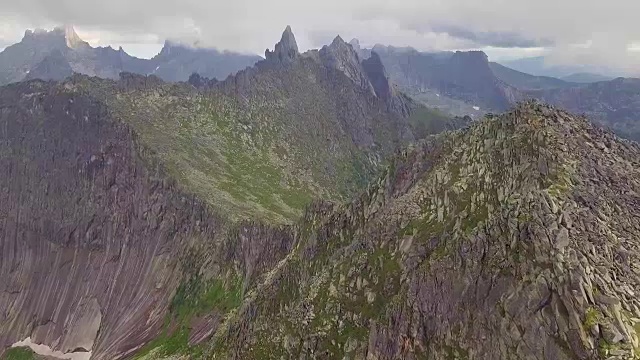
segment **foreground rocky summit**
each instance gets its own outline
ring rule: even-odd
[[[638,166],[640,147],[590,125],[587,120],[531,102],[501,116],[489,118],[462,131],[437,136],[400,155],[387,174],[347,206],[316,203],[293,230],[295,235],[293,251],[252,290],[246,293],[243,303],[205,346],[205,353],[220,358],[269,358],[478,359],[557,359],[638,358],[640,305],[636,295],[640,288],[638,273],[640,215]]]

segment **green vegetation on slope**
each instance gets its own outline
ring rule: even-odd
[[[300,217],[304,208],[315,198],[344,201],[364,187],[383,166],[386,157],[415,138],[420,138],[456,125],[446,115],[418,106],[408,120],[386,109],[386,105],[357,89],[351,81],[342,75],[328,74],[312,60],[308,59],[285,71],[263,71],[253,76],[249,94],[235,94],[219,89],[198,91],[186,85],[156,83],[128,88],[119,83],[77,76],[66,84],[67,91],[85,92],[103,101],[116,119],[133,127],[143,147],[153,154],[176,182],[234,220],[256,219],[271,223],[291,223]],[[326,76],[337,76],[338,85],[327,81]],[[345,91],[336,95],[332,89],[337,86]],[[142,76],[131,81],[152,81]]]
[[[583,171],[592,171],[590,166],[579,167],[579,161],[591,161],[588,156],[607,157],[630,169],[628,160],[610,154],[628,148],[623,142],[611,143],[597,154],[577,136],[597,133],[586,122],[535,104],[526,104],[507,114],[480,122],[463,131],[440,135],[402,154],[382,177],[351,203],[332,207],[315,206],[296,227],[299,244],[257,288],[249,290],[242,305],[214,335],[202,357],[256,359],[304,358],[357,358],[361,357],[439,359],[496,358],[539,358],[544,354],[563,359],[578,358],[577,354],[624,355],[634,354],[636,341],[631,326],[637,311],[626,310],[624,297],[583,296],[572,290],[574,273],[570,269],[603,264],[590,247],[582,248],[586,239],[571,237],[584,230],[576,221],[574,194],[588,196],[578,179],[589,179]],[[604,279],[581,271],[583,284],[604,284]],[[585,211],[591,222],[621,229],[624,222],[606,224]],[[594,181],[602,192],[619,182],[602,185],[603,178]],[[565,328],[550,331],[549,316]],[[624,335],[611,325],[623,323]],[[569,326],[578,330],[580,338],[574,338]],[[581,262],[571,259],[578,252]],[[566,232],[565,224],[574,225]]]
[[[240,305],[242,297],[242,281],[238,279],[232,279],[228,281],[223,281],[218,279],[204,280],[198,275],[194,275],[179,286],[170,304],[170,311],[165,321],[165,327],[159,336],[136,353],[135,359],[160,358],[176,354],[187,354],[193,357],[198,358],[202,356],[203,348],[198,345],[190,345],[189,340],[192,330],[191,324],[193,319],[207,315],[219,316],[223,318],[231,311],[235,309]]]
[[[277,129],[267,122],[250,122],[234,111],[232,101],[223,97],[207,97],[198,95],[185,99],[175,99],[171,97],[160,97],[153,93],[134,93],[120,95],[119,106],[132,112],[119,116],[131,122],[141,136],[142,142],[155,151],[172,176],[179,182],[233,217],[240,218],[250,218],[255,215],[266,220],[282,222],[296,218],[315,192],[310,189],[310,184],[285,175],[287,149],[276,144],[275,133]],[[144,114],[151,109],[155,117],[149,118]]]
[[[4,360],[36,360],[35,354],[32,350],[26,347],[14,347],[6,350],[2,358]]]

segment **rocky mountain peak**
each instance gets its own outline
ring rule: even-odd
[[[336,36],[330,45],[324,47],[319,51],[320,61],[326,66],[337,69],[342,72],[353,81],[361,87],[375,94],[375,92],[363,69],[358,55],[351,45],[347,44],[340,36]]]
[[[464,62],[470,65],[482,66],[486,66],[488,69],[488,56],[482,51],[456,51],[453,55],[452,60],[455,61]]]
[[[88,46],[90,45],[80,38],[72,25],[66,24],[68,25],[59,26],[50,31],[42,29],[30,30],[26,30],[22,42],[42,44],[46,44],[51,47],[61,48],[65,46],[72,49],[76,49],[80,47]]]
[[[165,40],[164,44],[160,52],[157,56],[167,56],[171,54],[172,53],[172,49],[176,46],[175,45],[172,41],[168,40]]]
[[[296,40],[290,26],[287,26],[284,31],[282,35],[281,39],[275,46],[273,51],[265,50],[265,56],[268,61],[273,61],[281,63],[289,63],[295,60],[299,56],[299,52]]]
[[[361,47],[358,39],[357,38],[353,38],[349,43],[353,48],[357,50]]]
[[[61,28],[64,32],[65,42],[66,40],[66,45],[70,48],[75,49],[79,47],[88,44],[80,38],[76,32],[73,26],[74,25],[66,24]]]
[[[346,46],[347,44],[341,37],[340,35],[337,35],[332,42],[331,45],[332,46],[339,47],[337,46],[343,47],[341,46]]]
[[[372,51],[369,57],[362,61],[362,66],[366,75],[373,87],[376,95],[380,98],[384,100],[390,110],[408,116],[410,112],[410,101],[401,93],[395,90],[386,70],[379,55],[374,51]]]

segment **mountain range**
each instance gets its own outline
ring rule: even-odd
[[[566,81],[581,83],[587,83],[612,80],[617,77],[616,72],[606,67],[600,66],[594,66],[583,64],[579,64],[565,65],[555,64],[550,60],[543,56],[525,58],[505,61],[502,62],[503,65],[516,70],[538,76],[543,76],[559,78]]]
[[[391,80],[398,85],[400,89],[419,101],[447,113],[460,115],[467,114],[477,118],[486,113],[504,111],[522,100],[537,99],[576,113],[586,114],[598,124],[612,129],[622,136],[640,141],[640,80],[631,78],[617,78],[612,80],[589,83],[571,82],[547,76],[536,76],[515,70],[494,62],[489,62],[486,54],[477,51],[467,52],[446,52],[426,53],[410,48],[399,48],[377,45],[370,49],[361,49],[357,40],[353,40],[350,44],[365,58],[373,53],[377,53],[388,70]]]
[[[121,47],[117,50],[110,47],[93,48],[79,37],[72,26],[58,27],[50,31],[42,30],[31,31],[27,30],[22,40],[18,43],[7,47],[0,54],[0,85],[33,78],[60,80],[70,75],[69,67],[73,72],[116,80],[121,72],[130,72],[142,74],[154,74],[167,81],[186,81],[191,74],[195,72],[203,76],[222,79],[262,59],[258,56],[246,55],[229,52],[223,52],[213,49],[201,49],[174,43],[167,41],[159,54],[151,59],[141,59],[130,56]]]
[[[169,50],[163,56],[176,56],[164,76],[187,80],[165,81],[156,74],[127,71],[147,61],[133,58],[111,67],[91,54],[114,52],[87,47],[67,27],[62,48],[33,47],[42,56],[23,77],[0,88],[0,245],[0,357],[4,359],[347,359],[634,359],[640,355],[640,220],[640,146],[594,124],[598,122],[527,98],[542,98],[571,106],[600,109],[599,118],[623,118],[608,108],[635,109],[635,78],[576,85],[516,72],[490,63],[482,52],[429,53],[378,46],[367,50],[338,36],[323,48],[301,52],[290,26],[263,59],[222,79],[188,71],[189,66],[218,70],[199,60],[207,51]],[[472,106],[476,118],[450,116],[426,106],[431,98],[418,96],[429,91],[448,105]],[[16,55],[27,47],[24,40],[8,53]],[[61,41],[61,30],[40,34]],[[24,68],[13,63],[16,77]],[[501,114],[484,114],[512,107]]]
[[[504,111],[520,101],[533,98],[542,100],[570,111],[587,114],[599,124],[613,129],[623,136],[640,141],[640,129],[634,120],[640,117],[639,101],[635,96],[640,90],[633,79],[598,81],[606,78],[579,74],[562,79],[546,76],[536,76],[516,69],[538,66],[537,74],[546,66],[544,57],[530,58],[511,64],[514,68],[493,62],[482,52],[421,52],[414,49],[377,45],[369,49],[361,47],[355,38],[348,44],[361,60],[369,59],[374,52],[380,58],[394,86],[419,102],[451,116],[480,118],[487,113]],[[71,25],[50,30],[27,31],[21,42],[6,48],[0,55],[0,84],[32,79],[61,80],[75,73],[117,80],[121,72],[156,76],[168,82],[186,81],[194,74],[219,81],[261,60],[260,56],[246,55],[213,49],[196,48],[167,41],[160,53],[151,59],[139,59],[129,55],[121,49],[94,48],[78,37]]]

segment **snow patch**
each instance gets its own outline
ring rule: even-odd
[[[481,108],[477,106],[473,106],[473,109],[477,111],[481,110],[479,109]]]
[[[52,350],[49,346],[42,344],[36,344],[32,342],[30,337],[27,337],[25,340],[14,343],[11,347],[28,347],[35,353],[40,355],[52,357],[60,359],[79,360],[90,360],[93,351],[85,352],[80,352],[64,353],[57,351]]]

